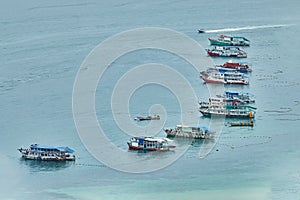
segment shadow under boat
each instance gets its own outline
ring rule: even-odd
[[[20,157],[19,162],[29,168],[31,171],[36,172],[45,172],[61,170],[65,169],[71,166],[76,162],[74,161],[60,161],[56,162],[52,161],[44,161],[32,160],[28,160]]]

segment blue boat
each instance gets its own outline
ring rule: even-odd
[[[34,160],[53,161],[74,161],[75,159],[74,150],[68,147],[64,146],[50,146],[34,144],[31,144],[29,148],[19,148],[18,150],[22,155],[23,159]]]
[[[232,101],[236,100],[243,101],[247,103],[254,103],[255,101],[255,96],[252,94],[248,92],[238,92],[230,91],[226,91],[225,93],[225,97],[227,101]]]
[[[174,144],[169,144],[173,142],[173,141],[167,138],[163,138],[147,137],[132,137],[127,143],[130,150],[134,150],[153,151],[168,151],[176,147]]]

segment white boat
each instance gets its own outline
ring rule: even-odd
[[[207,52],[209,56],[216,57],[232,57],[241,58],[245,58],[247,57],[247,53],[241,49],[237,47],[230,47],[218,46],[214,46],[214,47],[210,49],[206,49]]]
[[[28,148],[19,148],[18,150],[22,155],[22,157],[29,160],[58,161],[74,161],[75,159],[74,150],[68,147],[62,146],[49,146],[43,145],[33,144]]]
[[[172,137],[184,138],[203,139],[212,139],[213,137],[213,131],[209,130],[209,128],[204,126],[190,126],[178,125],[173,129],[167,129],[163,130],[167,133],[167,137],[169,137],[174,138]]]
[[[254,118],[256,108],[250,106],[226,105],[214,105],[216,106],[211,106],[207,108],[200,108],[199,111],[205,117],[211,117],[212,115],[217,116],[233,117],[244,118]]]
[[[175,145],[171,144],[173,141],[167,138],[163,138],[147,137],[132,137],[127,143],[130,150],[134,150],[153,151],[167,151],[171,149],[176,147]]]
[[[248,85],[249,83],[248,77],[243,73],[237,72],[232,72],[228,71],[223,73],[219,72],[221,71],[209,69],[208,71],[204,71],[200,73],[200,77],[205,81],[205,83],[227,84],[237,84]]]

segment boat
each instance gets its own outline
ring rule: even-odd
[[[239,72],[245,73],[252,72],[252,68],[250,64],[246,62],[234,62],[230,60],[230,61],[227,62],[222,65],[216,65],[215,68],[221,70],[226,71],[235,70]]]
[[[247,38],[238,36],[230,36],[224,35],[220,35],[216,38],[218,39],[210,38],[207,39],[209,40],[211,45],[224,46],[250,46],[250,42]]]
[[[229,122],[228,124],[231,126],[252,126],[253,128],[254,124],[252,120],[248,122]]]
[[[143,116],[137,116],[134,120],[138,121],[151,120],[160,120],[160,116],[159,115],[155,115],[153,116],[145,116],[147,117]]]
[[[204,29],[200,29],[199,28],[198,33],[205,33],[205,30]]]
[[[171,144],[173,141],[167,138],[163,138],[147,137],[132,137],[127,143],[130,150],[134,150],[153,151],[167,151],[176,147],[175,145]]]
[[[29,148],[19,148],[18,151],[23,155],[21,156],[25,159],[31,160],[50,161],[74,161],[75,159],[74,150],[68,147],[64,146],[50,146],[35,144],[31,144]]]
[[[240,47],[230,47],[218,46],[214,46],[214,47],[210,49],[206,49],[207,52],[209,56],[216,57],[232,57],[241,58],[245,58],[247,57],[247,53],[239,48]]]
[[[252,94],[248,92],[241,92],[229,91],[225,91],[225,94],[223,96],[226,100],[227,101],[234,101],[239,100],[237,101],[242,101],[249,104],[255,102],[255,96]]]
[[[200,72],[200,76],[204,81],[206,83],[225,84],[237,84],[248,85],[249,83],[248,78],[244,73],[236,72],[225,72],[223,73],[218,70],[213,70],[209,69],[206,71]]]
[[[198,101],[198,102],[200,106],[200,108],[208,108],[215,105],[219,106],[221,105],[225,106],[226,103],[225,98],[221,97],[211,97],[208,102],[204,101]]]
[[[220,97],[211,97],[208,102],[204,101],[198,101],[200,108],[207,108],[215,106],[223,106],[230,105],[234,106],[241,105],[245,105],[248,103],[240,99],[237,99],[233,100],[225,98],[222,96]]]
[[[221,105],[217,105],[211,106],[207,108],[199,108],[199,112],[205,117],[218,116],[232,117],[245,118],[254,118],[256,108],[254,107],[249,106],[245,105],[225,105],[219,104]]]
[[[167,136],[167,137],[174,138],[174,137],[179,138],[185,138],[202,139],[212,139],[213,137],[213,131],[209,130],[207,127],[203,126],[194,126],[196,127],[190,126],[178,125],[173,129],[165,129],[164,131],[166,132]]]

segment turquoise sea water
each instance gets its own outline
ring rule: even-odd
[[[0,165],[0,199],[171,199],[300,199],[300,149],[299,122],[300,118],[299,43],[299,13],[300,3],[296,1],[193,1],[115,1],[111,2],[91,1],[13,1],[1,2],[0,13],[0,73],[1,130]],[[81,142],[75,128],[72,112],[72,90],[76,74],[83,60],[95,46],[110,36],[130,28],[155,27],[169,28],[183,33],[197,41],[206,49],[209,45],[207,37],[215,37],[221,33],[245,36],[251,40],[251,47],[247,48],[248,58],[241,60],[251,62],[253,67],[249,86],[231,86],[227,89],[248,91],[255,94],[257,111],[254,127],[224,127],[219,141],[211,153],[202,160],[198,155],[202,142],[192,145],[183,156],[170,166],[155,172],[143,174],[129,174],[110,169],[92,157]],[[120,131],[113,119],[110,107],[110,99],[114,86],[122,75],[137,65],[154,62],[172,66],[187,78],[201,99],[206,99],[209,95],[198,73],[188,63],[172,54],[154,50],[145,50],[131,53],[122,57],[112,64],[99,84],[96,95],[96,109],[99,122],[110,139],[122,149],[126,150],[127,136]],[[136,91],[131,100],[129,114],[133,116],[146,113],[151,105],[158,103],[164,105],[168,115],[165,127],[172,127],[180,123],[179,105],[174,95],[162,87],[155,85],[147,85]],[[68,145],[76,150],[77,159],[75,163],[42,163],[22,160],[16,149],[36,142],[42,144]],[[199,28],[214,30],[236,28],[235,32],[213,32],[205,34],[196,33]],[[209,124],[209,119],[202,118],[199,112],[200,124]],[[228,59],[218,58],[214,62],[221,64]],[[249,29],[238,29],[249,26],[253,27]]]

